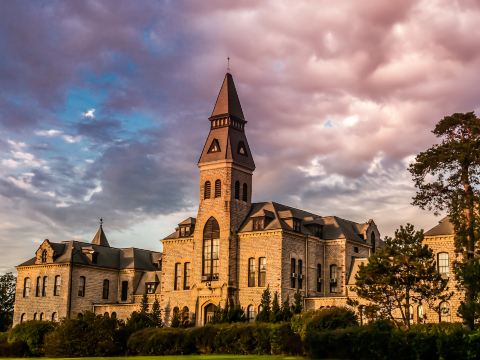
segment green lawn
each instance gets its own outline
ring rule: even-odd
[[[234,359],[251,360],[257,359],[268,360],[302,360],[306,359],[302,357],[288,356],[258,355],[182,355],[174,355],[170,356],[147,356],[125,357],[95,357],[73,358],[69,358],[64,360],[72,360],[76,359],[87,360],[156,360],[154,359],[163,360],[230,360]],[[63,360],[60,358],[36,358],[39,360]]]

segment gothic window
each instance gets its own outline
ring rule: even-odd
[[[253,305],[249,305],[247,308],[247,319],[250,323],[251,322],[255,320],[255,314],[254,307]]]
[[[440,252],[442,253],[438,253],[438,269],[439,273],[443,276],[448,276],[449,272],[449,254],[445,252]]]
[[[44,319],[44,314],[45,313],[41,312],[39,318],[40,321],[43,321]]]
[[[103,299],[107,300],[109,297],[109,281],[108,279],[104,279],[103,282],[102,299]]]
[[[127,301],[128,295],[128,281],[122,281],[121,286],[121,301]]]
[[[202,272],[203,280],[206,281],[218,280],[219,251],[219,247],[220,231],[219,225],[215,218],[211,217],[205,225],[203,235],[203,247],[202,268]]]
[[[255,285],[255,259],[253,258],[249,258],[248,261],[248,286],[250,287],[254,287]]]
[[[291,286],[289,287],[294,288],[296,287],[296,280],[297,276],[296,271],[296,260],[297,259],[293,258],[291,260]]]
[[[54,322],[58,322],[58,314],[57,312],[53,312],[51,317],[51,321]]]
[[[78,292],[78,296],[80,297],[84,297],[85,295],[85,290],[86,280],[85,276],[80,276],[79,281]]]
[[[376,249],[376,237],[374,232],[372,231],[371,235],[371,239],[372,253],[375,253]]]
[[[266,285],[266,258],[264,257],[260,257],[259,260],[259,266],[258,285],[260,287],[265,287]]]
[[[214,197],[217,198],[221,196],[221,180],[217,179],[215,182],[215,190]]]
[[[42,297],[46,297],[47,296],[47,292],[48,278],[49,277],[45,276],[43,277],[42,292]]]
[[[24,313],[22,313],[20,319],[20,323],[23,323],[26,319],[26,314]]]
[[[440,303],[440,322],[450,322],[451,320],[451,315],[450,306],[448,302],[444,301],[445,302]]]
[[[249,155],[247,153],[247,152],[245,144],[243,141],[240,141],[238,145],[238,151],[237,149],[238,154],[245,156]]]
[[[38,314],[36,313],[34,313],[33,320],[38,320]]]
[[[218,140],[216,139],[214,139],[211,144],[209,148],[208,153],[214,153],[219,152],[221,151]]]
[[[23,293],[23,297],[29,297],[30,295],[31,281],[28,277],[24,279],[24,286]]]
[[[35,296],[37,297],[41,296],[41,283],[42,279],[39,275],[36,280],[36,287]]]
[[[58,274],[56,277],[55,275],[54,286],[54,296],[58,296],[60,295],[61,279],[61,278]]]
[[[174,290],[179,290],[180,283],[181,277],[181,265],[180,263],[176,263],[175,266],[174,283]]]
[[[243,185],[242,198],[243,201],[246,202],[248,201],[248,186],[245,182]]]
[[[234,187],[235,185],[234,191],[235,199],[240,199],[240,182],[238,181],[236,181]]]
[[[333,293],[337,292],[337,265],[333,264],[331,265],[330,266],[330,292]]]
[[[256,217],[254,218],[253,219],[253,231],[259,231],[264,229],[264,218],[262,217]]]
[[[204,185],[204,199],[209,199],[211,196],[211,185],[210,181],[206,181]]]
[[[300,258],[298,261],[298,288],[301,289],[303,288],[303,262]]]
[[[191,266],[190,262],[186,262],[185,264],[184,262],[184,276],[183,289],[186,290],[190,289],[190,278]]]
[[[321,264],[317,264],[317,292],[321,292],[322,290],[322,266]]]
[[[43,250],[41,256],[41,261],[42,263],[46,263],[47,261],[47,250]]]

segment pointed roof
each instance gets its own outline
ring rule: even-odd
[[[218,117],[222,116],[229,115],[235,118],[245,121],[244,115],[241,106],[237,92],[235,86],[232,75],[227,72],[224,79],[214,107],[211,117]]]
[[[103,230],[102,222],[101,221],[99,228],[96,233],[94,237],[91,242],[93,244],[97,245],[110,247],[106,236]]]

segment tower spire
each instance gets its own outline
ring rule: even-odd
[[[110,246],[108,242],[107,238],[103,230],[103,218],[100,218],[99,221],[99,227],[94,237],[91,242],[91,243],[96,245],[105,246],[109,247]]]
[[[240,102],[235,86],[232,75],[228,72],[227,72],[221,87],[213,110],[210,119],[218,117],[224,117],[229,116],[237,120],[245,121],[245,119]]]

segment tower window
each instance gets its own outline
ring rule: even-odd
[[[211,196],[211,185],[210,181],[206,181],[204,185],[204,199],[209,199]]]
[[[85,296],[85,292],[86,278],[84,276],[80,276],[79,281],[78,291],[78,295],[79,297],[83,297]]]
[[[242,198],[242,200],[246,202],[248,201],[248,186],[245,182],[243,185]]]
[[[238,154],[245,156],[247,156],[247,153],[245,143],[242,141],[240,141],[238,145]]]
[[[221,180],[217,179],[215,182],[215,198],[217,198],[221,196]]]
[[[202,277],[203,281],[207,281],[218,280],[219,252],[219,248],[220,230],[219,225],[215,218],[211,217],[205,225],[203,233],[203,246],[202,269]]]
[[[236,199],[240,199],[240,182],[238,181],[236,181],[235,184],[234,192],[235,198]]]
[[[209,148],[208,153],[214,153],[219,152],[221,151],[218,140],[216,139],[214,139],[211,144]]]
[[[253,258],[249,258],[248,261],[248,286],[250,287],[254,287],[255,285],[255,259]]]

